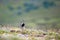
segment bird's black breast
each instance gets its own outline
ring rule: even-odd
[[[21,26],[22,27],[26,26],[25,25],[24,22]]]

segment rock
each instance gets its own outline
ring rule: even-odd
[[[10,30],[10,32],[15,32],[15,30]]]
[[[44,32],[43,35],[46,35]]]

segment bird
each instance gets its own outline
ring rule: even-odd
[[[21,26],[22,34],[24,32],[25,28],[25,23],[22,23]]]

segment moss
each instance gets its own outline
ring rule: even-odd
[[[60,40],[60,35],[58,34],[56,34],[55,37],[56,40]]]
[[[32,37],[31,39],[34,40],[38,40],[36,38]]]
[[[47,34],[51,36],[52,35],[56,35],[56,33],[55,32],[51,32]]]
[[[49,36],[48,36],[44,39],[47,40],[51,40]]]
[[[16,37],[12,37],[11,40],[20,40],[20,39]]]
[[[0,34],[7,33],[9,32],[2,30],[1,31],[0,29]]]

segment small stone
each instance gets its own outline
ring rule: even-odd
[[[10,32],[15,32],[15,30],[10,30]]]

